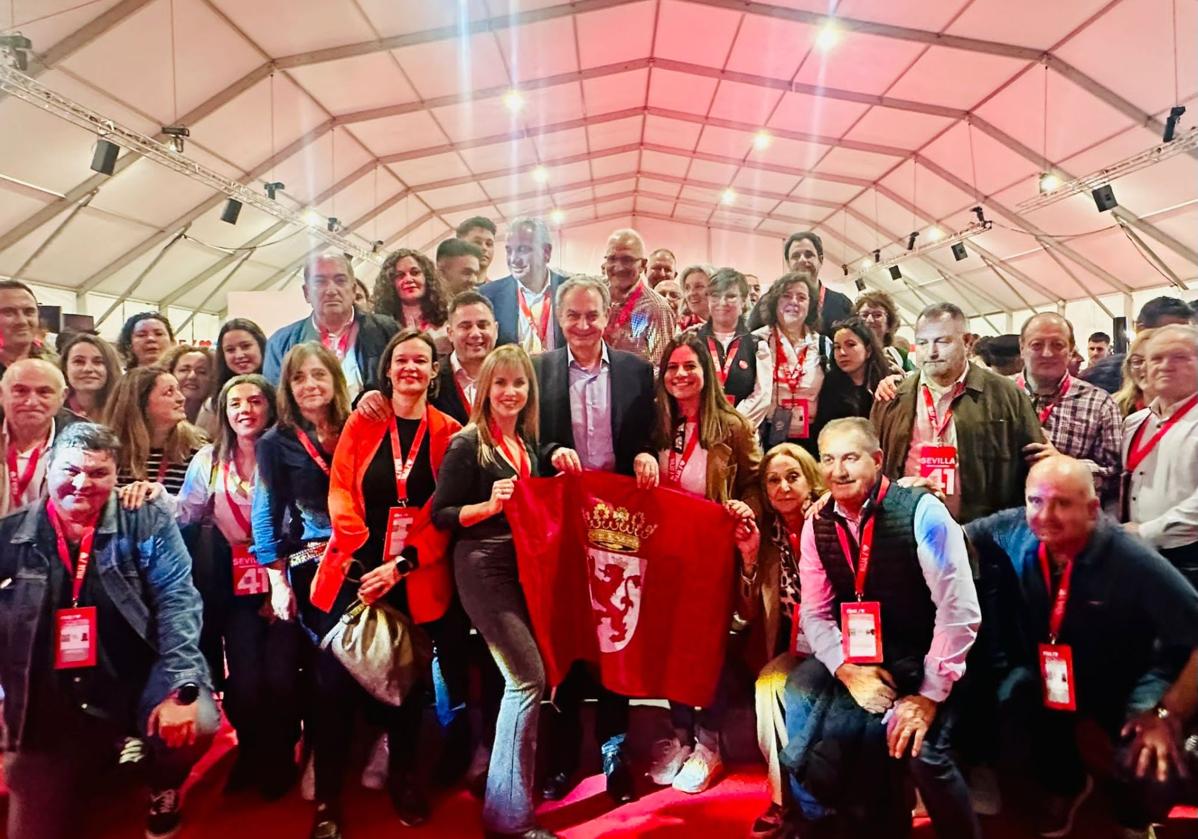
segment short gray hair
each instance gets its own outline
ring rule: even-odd
[[[509,226],[506,237],[511,238],[512,234],[518,230],[527,229],[533,234],[534,243],[538,245],[552,245],[552,238],[548,228],[541,218],[530,216],[522,216],[513,220]]]
[[[621,228],[614,231],[609,235],[606,245],[609,249],[612,243],[616,241],[627,241],[635,245],[639,250],[641,258],[645,258],[645,243],[643,237],[635,230],[631,228]]]
[[[702,272],[710,279],[716,272],[716,268],[712,265],[703,263],[688,266],[683,271],[679,273],[678,278],[679,282],[684,284],[687,276],[698,271]]]
[[[593,290],[599,294],[605,312],[609,310],[611,305],[611,299],[610,290],[605,280],[592,275],[578,274],[570,277],[561,284],[556,294],[554,302],[555,312],[560,311],[562,303],[568,293],[578,290]]]
[[[826,435],[831,433],[852,432],[858,434],[864,442],[866,450],[872,454],[881,450],[880,439],[874,426],[870,421],[860,417],[847,417],[829,421],[820,432],[819,439],[821,446]]]
[[[1161,339],[1162,336],[1178,335],[1188,339],[1189,343],[1198,351],[1198,327],[1181,324],[1167,324],[1152,331],[1152,334],[1148,342],[1150,344]]]
[[[960,307],[953,303],[947,301],[932,304],[925,307],[918,315],[915,323],[927,319],[939,319],[947,317],[962,323],[968,328],[968,318]]]
[[[28,368],[37,369],[51,377],[62,390],[66,391],[67,385],[63,372],[54,364],[43,359],[27,358],[17,360],[8,366],[0,378],[0,388],[4,387],[16,373]]]
[[[121,442],[115,433],[106,426],[92,422],[82,421],[73,423],[59,430],[53,443],[51,460],[64,451],[71,449],[80,449],[93,452],[107,452],[115,459],[121,447]]]
[[[334,260],[341,261],[344,265],[346,269],[346,275],[352,280],[356,279],[354,274],[351,257],[348,254],[334,250],[327,250],[310,256],[305,260],[303,268],[303,281],[306,286],[310,280],[311,272],[316,263],[321,260]]]

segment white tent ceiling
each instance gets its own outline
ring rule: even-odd
[[[964,229],[981,203],[995,228],[968,243],[970,258],[956,263],[947,249],[903,262],[901,282],[875,271],[868,282],[893,292],[908,313],[930,300],[952,299],[983,315],[1162,286],[1167,281],[1116,222],[1121,217],[1183,282],[1198,275],[1198,159],[1184,154],[1114,182],[1120,209],[1099,215],[1088,193],[1024,214],[1015,206],[1036,194],[1038,171],[1082,176],[1158,143],[1170,106],[1186,104],[1185,129],[1198,113],[1198,5],[1192,0],[772,0],[769,4],[736,0],[445,0],[10,0],[0,19],[33,40],[29,74],[53,90],[150,136],[176,121],[191,128],[185,155],[243,183],[284,182],[282,201],[340,219],[351,236],[431,251],[465,217],[563,214],[554,262],[572,270],[596,270],[607,232],[631,224],[687,262],[732,264],[770,279],[781,270],[781,239],[797,228],[816,227],[827,242],[826,279],[836,284],[841,266],[881,248],[883,259],[903,252],[909,232]],[[111,178],[90,172],[94,135],[9,96],[0,107],[0,274],[73,290],[219,312],[228,291],[275,288],[291,281],[312,240],[248,206],[234,228],[219,221],[224,195],[127,152]],[[839,42],[823,49],[818,41],[830,14]],[[504,105],[512,88],[525,98],[518,113]],[[763,127],[771,139],[764,149],[753,142]]]

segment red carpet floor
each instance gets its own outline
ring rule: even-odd
[[[767,803],[763,770],[758,764],[734,767],[717,786],[697,797],[645,785],[637,802],[615,808],[604,793],[602,776],[588,777],[566,800],[541,807],[542,824],[571,839],[640,837],[702,839],[720,837],[740,838]],[[193,774],[187,793],[185,827],[179,835],[184,839],[275,839],[279,837],[304,838],[310,828],[312,805],[302,800],[296,791],[278,803],[265,804],[252,795],[225,796],[221,791],[231,760],[232,734],[227,730]],[[395,821],[385,793],[367,791],[350,782],[347,786],[345,835],[349,838],[399,836],[415,839],[451,839],[480,836],[481,804],[464,791],[447,792],[433,799],[433,819],[420,829],[404,829]],[[98,839],[121,839],[141,835],[141,796],[129,796],[108,802],[97,830],[91,834]],[[1157,832],[1160,839],[1198,838],[1198,812],[1177,809],[1169,825]],[[984,820],[986,839],[1022,839],[1033,835],[1006,818]],[[1072,834],[1080,839],[1098,839],[1113,834],[1090,818],[1083,819]],[[922,821],[916,823],[916,839],[931,839],[935,833]]]

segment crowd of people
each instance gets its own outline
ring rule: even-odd
[[[342,836],[344,786],[354,767],[355,721],[373,726],[361,783],[388,793],[400,825],[418,826],[431,816],[428,786],[468,785],[482,800],[486,836],[548,839],[535,806],[564,797],[580,782],[583,700],[596,697],[594,728],[608,794],[617,805],[636,798],[640,778],[700,795],[724,773],[724,730],[738,679],[752,687],[770,805],[750,828],[751,837],[907,835],[918,799],[940,837],[980,837],[979,817],[1013,806],[1044,836],[1066,836],[1091,796],[1120,827],[1143,836],[1187,795],[1198,705],[1198,334],[1191,305],[1163,296],[1143,306],[1127,351],[1114,354],[1107,334],[1090,335],[1083,360],[1070,322],[1058,313],[1033,314],[1017,334],[978,341],[960,307],[930,304],[915,319],[913,345],[899,337],[900,312],[885,291],[864,291],[854,300],[819,282],[825,252],[818,232],[797,232],[784,242],[781,275],[767,284],[734,268],[696,263],[680,271],[669,248],[650,251],[634,229],[612,232],[599,276],[552,271],[552,238],[541,219],[522,217],[505,230],[506,276],[489,281],[498,228],[488,218],[469,219],[429,257],[406,248],[390,253],[369,290],[340,253],[314,253],[302,271],[310,315],[269,335],[248,319],[227,320],[211,347],[182,344],[161,312],[129,317],[114,345],[93,334],[60,335],[56,354],[38,335],[36,294],[18,280],[0,280],[0,544],[0,678],[10,839],[76,836],[86,829],[91,780],[113,766],[138,766],[151,791],[146,835],[168,837],[182,824],[181,785],[226,718],[238,743],[226,790],[277,801],[298,783],[313,806],[312,839]],[[520,480],[592,470],[704,498],[722,507],[735,531],[729,613],[693,616],[731,628],[716,693],[703,708],[670,701],[668,724],[647,755],[629,742],[629,702],[579,661],[559,685],[549,684],[522,588],[508,509]],[[441,735],[435,763],[423,767],[417,741],[430,703]],[[353,646],[355,631],[383,639],[369,653]]]

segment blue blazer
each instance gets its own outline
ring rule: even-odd
[[[517,297],[517,280],[510,274],[502,278],[485,284],[478,289],[492,304],[498,329],[497,345],[518,343],[519,305]],[[551,303],[555,301],[558,288],[568,278],[551,270],[549,293],[551,297]],[[556,317],[555,307],[551,314],[551,321],[554,332],[554,347],[565,347],[565,341]]]

